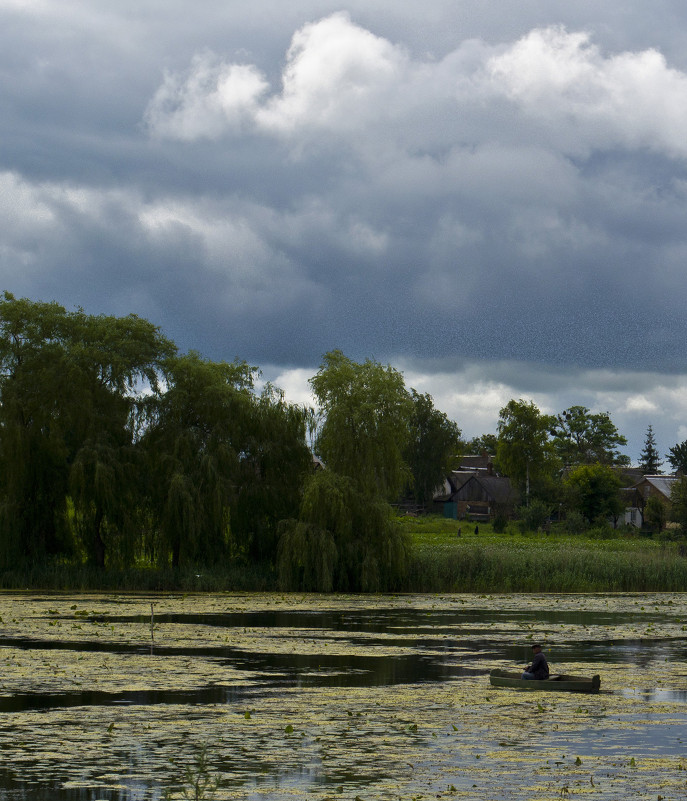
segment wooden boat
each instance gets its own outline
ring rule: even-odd
[[[598,693],[600,688],[600,676],[596,675],[590,678],[563,674],[551,674],[549,678],[544,680],[529,680],[521,678],[522,672],[512,672],[500,669],[493,669],[490,674],[490,682],[492,686],[514,688],[524,690],[535,690],[558,691],[589,693]]]

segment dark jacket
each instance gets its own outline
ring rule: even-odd
[[[544,654],[540,652],[534,656],[532,664],[527,668],[527,672],[532,673],[537,680],[549,678],[549,667]]]

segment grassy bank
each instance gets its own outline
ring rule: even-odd
[[[428,516],[402,518],[401,523],[412,544],[412,554],[408,574],[401,585],[392,589],[408,592],[601,592],[687,591],[687,544],[636,536],[623,532],[604,537],[558,533],[542,534],[521,534],[513,525],[506,533],[496,534],[490,525],[469,523]],[[161,570],[148,567],[100,571],[87,566],[54,563],[46,565],[27,565],[0,572],[0,589],[13,590],[143,592],[170,592],[277,591],[276,572],[268,565],[231,565]]]
[[[522,534],[514,529],[502,534],[495,534],[490,526],[480,524],[476,533],[474,524],[431,517],[405,519],[403,523],[413,542],[413,557],[407,587],[415,592],[588,592],[687,591],[687,561],[684,544],[630,535],[624,532],[607,538],[565,534]]]

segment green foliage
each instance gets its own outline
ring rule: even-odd
[[[508,522],[508,518],[505,514],[501,512],[497,512],[492,522],[493,531],[497,533],[503,533],[507,528]]]
[[[133,480],[130,459],[135,433],[137,405],[136,390],[145,382],[154,393],[161,361],[175,349],[153,325],[132,315],[122,318],[87,316],[83,311],[69,312],[57,304],[17,300],[7,292],[0,303],[0,461],[1,486],[0,525],[2,548],[0,562],[42,558],[47,554],[72,554],[74,528],[88,557],[101,567],[105,560],[104,528],[114,539],[125,537],[128,520],[123,507],[129,503],[127,491]],[[70,490],[73,494],[70,517],[67,506]]]
[[[152,512],[159,524],[161,539],[158,557],[164,565],[170,553],[173,567],[190,562],[210,562],[221,558],[226,552],[230,529],[230,510],[238,480],[246,429],[249,425],[252,402],[251,390],[254,370],[244,363],[209,362],[194,353],[170,359],[166,367],[168,386],[167,391],[150,401],[148,411],[150,423],[142,442],[149,465],[149,487]]]
[[[461,433],[456,423],[448,419],[446,415],[435,408],[431,396],[427,394],[419,394],[413,389],[411,395],[413,405],[408,442],[404,454],[407,463],[412,474],[412,490],[416,502],[423,506],[431,502],[436,488],[441,485],[459,451]]]
[[[227,553],[245,552],[254,560],[274,559],[278,520],[296,513],[312,459],[306,445],[307,410],[286,404],[282,396],[269,385],[259,398],[253,392],[254,369],[243,363],[210,362],[193,353],[181,357],[153,324],[132,315],[124,318],[87,316],[83,311],[69,312],[57,304],[34,303],[5,294],[0,302],[0,567],[22,562],[40,563],[55,558],[86,562],[98,568],[129,566],[143,558],[172,565],[213,562]]]
[[[551,434],[553,446],[558,457],[564,464],[569,466],[595,463],[620,465],[629,463],[629,457],[619,453],[618,447],[627,445],[626,437],[620,435],[612,421],[608,412],[592,413],[585,406],[572,406],[552,419]]]
[[[531,483],[542,479],[551,474],[557,466],[553,450],[548,440],[548,434],[553,419],[547,415],[543,415],[534,403],[530,401],[512,399],[499,413],[497,459],[501,470],[515,483],[524,488],[526,497],[529,501]]]
[[[281,520],[293,518],[298,514],[304,483],[312,471],[312,455],[306,444],[307,429],[313,417],[312,410],[284,402],[282,393],[268,383],[259,397],[253,398],[248,429],[242,448],[239,470],[239,488],[232,507],[232,531],[243,540],[249,560],[274,560],[278,541],[278,527]]]
[[[368,360],[363,364],[356,364],[337,350],[326,355],[318,373],[310,382],[320,407],[321,424],[316,445],[327,469],[313,474],[306,483],[298,518],[282,522],[277,559],[280,584],[286,589],[375,591],[391,586],[404,571],[407,557],[406,544],[388,502],[396,499],[410,476],[404,459],[413,404],[405,388],[402,375],[393,369]]]
[[[279,582],[282,589],[316,591],[379,591],[397,586],[407,567],[408,543],[389,505],[382,499],[361,491],[351,478],[326,470],[313,474],[306,486],[298,520],[284,521],[278,549],[278,566]]]
[[[465,447],[466,453],[476,455],[480,455],[484,453],[491,455],[495,455],[497,451],[498,441],[497,435],[493,434],[485,434],[475,437],[468,441]]]
[[[669,452],[666,456],[674,471],[679,471],[687,475],[687,439],[684,442],[678,443],[669,449]]]
[[[678,480],[674,482],[671,488],[671,502],[670,517],[673,522],[677,523],[680,531],[683,536],[687,536],[687,476],[681,476]]]
[[[660,533],[665,527],[668,515],[668,511],[665,503],[657,495],[651,495],[647,501],[644,510],[644,522],[653,529],[656,533]]]
[[[361,493],[382,497],[389,501],[395,501],[411,475],[404,458],[404,453],[409,437],[409,426],[413,405],[405,387],[402,374],[391,367],[369,360],[361,364],[355,363],[339,351],[332,351],[325,356],[318,372],[310,381],[319,405],[322,421],[316,441],[316,451],[323,459],[328,469],[353,480]]]
[[[545,503],[538,499],[533,499],[529,506],[521,506],[518,510],[518,525],[522,531],[537,531],[544,526],[550,515],[550,507]]]
[[[199,752],[195,757],[193,765],[188,765],[184,771],[182,796],[190,801],[200,801],[211,798],[219,788],[220,784],[219,778],[210,774],[210,766],[207,754],[207,746],[202,746]]]
[[[658,473],[663,463],[660,459],[652,427],[650,424],[648,427],[643,450],[640,455],[640,461],[639,466],[645,475],[654,475]]]
[[[567,514],[563,524],[564,529],[567,533],[574,534],[581,534],[585,529],[585,521],[583,516],[579,511],[571,510]]]
[[[621,480],[615,471],[609,466],[596,463],[591,465],[580,465],[569,473],[564,482],[572,490],[574,508],[581,513],[587,522],[591,524],[595,521],[618,516],[622,511],[624,507],[619,491],[622,484]]]

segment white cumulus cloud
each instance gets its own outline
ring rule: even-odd
[[[259,99],[268,88],[267,81],[253,65],[221,63],[214,54],[208,52],[195,56],[188,75],[184,78],[176,74],[168,73],[147,109],[145,119],[150,131],[158,136],[183,140],[194,140],[200,138],[217,138],[228,130],[238,131],[243,123],[251,121],[258,106]]]
[[[500,54],[487,60],[486,69],[494,84],[494,92],[504,94],[526,114],[549,124],[563,141],[565,127],[580,145],[606,147],[617,144],[661,150],[683,157],[687,154],[687,143],[684,132],[687,121],[687,75],[668,66],[663,55],[655,49],[606,56],[591,42],[588,33],[569,32],[559,26],[534,30]]]
[[[227,63],[210,53],[195,56],[187,75],[168,73],[146,111],[146,122],[154,135],[183,140],[218,137],[243,132],[246,124],[265,133],[304,137],[310,134],[349,136],[354,147],[365,148],[361,132],[383,140],[387,149],[400,142],[408,150],[437,146],[448,148],[487,139],[530,146],[534,140],[556,152],[577,154],[616,146],[651,149],[682,158],[687,157],[687,74],[668,66],[663,55],[654,49],[605,55],[586,33],[556,26],[534,29],[513,43],[498,46],[466,40],[440,61],[412,59],[404,48],[355,24],[346,13],[336,13],[295,31],[281,76],[281,91],[271,91],[266,78],[256,65]]]

